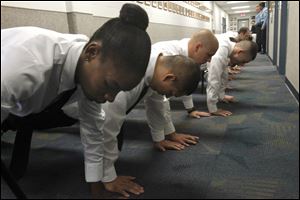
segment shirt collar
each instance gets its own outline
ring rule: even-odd
[[[145,77],[145,83],[148,87],[149,86],[153,77],[155,68],[157,61],[158,57],[161,55],[163,55],[162,52],[158,51],[152,49],[149,61],[146,72]]]
[[[182,50],[181,55],[183,55],[187,57],[188,57],[188,44],[190,40],[190,38],[185,38],[179,41],[179,45],[181,49]]]
[[[230,43],[229,48],[229,57],[233,51],[234,47],[236,44],[235,42],[231,42],[229,38],[229,45]]]
[[[86,42],[75,42],[69,50],[67,54],[66,60],[63,66],[63,68],[61,76],[59,88],[58,92],[60,93],[66,90],[68,90],[73,88],[76,86],[75,81],[75,73],[77,65],[77,63],[84,47],[86,44]]]

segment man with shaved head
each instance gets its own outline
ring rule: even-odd
[[[159,42],[153,45],[153,46],[161,48],[166,53],[169,55],[178,55],[176,54],[187,56],[193,59],[199,66],[205,63],[210,61],[212,56],[215,54],[219,46],[218,41],[214,34],[210,30],[206,29],[202,29],[193,34],[191,38],[187,38],[180,40],[176,40]],[[184,106],[187,111],[189,116],[196,118],[200,118],[200,116],[210,116],[210,114],[206,112],[201,112],[195,109],[193,104],[192,95],[182,97],[183,102]]]
[[[234,96],[225,95],[225,89],[227,81],[227,66],[243,65],[255,59],[257,53],[258,47],[256,43],[252,41],[246,40],[241,41],[237,43],[231,41],[227,34],[216,35],[219,43],[219,48],[215,55],[212,57],[211,61],[208,66],[207,89],[207,104],[209,112],[214,115],[227,116],[233,114],[229,111],[220,109],[217,108],[217,103],[219,100],[223,101],[227,103],[231,102],[235,102]]]

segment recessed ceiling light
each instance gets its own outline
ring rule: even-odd
[[[250,6],[239,6],[235,7],[230,8],[232,9],[237,9],[250,8]]]
[[[245,3],[250,1],[228,1],[227,4],[232,4],[241,3]]]
[[[234,11],[234,13],[241,13],[252,12],[249,10],[242,10],[238,11]]]

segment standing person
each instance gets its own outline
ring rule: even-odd
[[[265,54],[266,52],[266,30],[268,18],[268,10],[266,6],[265,8],[265,2],[262,2],[259,4],[262,9],[261,14],[261,43],[262,47],[261,54]]]
[[[103,162],[96,160],[98,155],[103,153],[103,141],[102,126],[106,115],[101,108],[101,103],[108,101],[112,102],[119,91],[131,90],[140,82],[145,73],[150,56],[151,42],[146,30],[149,22],[147,13],[139,6],[132,4],[124,4],[121,9],[119,17],[109,20],[93,34],[90,40],[85,36],[73,34],[64,34],[36,27],[20,27],[1,30],[1,129],[17,129],[17,131],[28,130],[32,133],[33,129],[49,127],[51,122],[51,128],[73,124],[75,121],[67,119],[60,107],[71,102],[67,100],[75,98],[78,102],[81,140],[84,148],[85,178],[87,182],[92,182],[91,186],[98,184],[98,180],[102,179],[103,173]],[[77,98],[71,95],[76,90]]]
[[[256,33],[256,42],[258,46],[258,52],[261,52],[262,43],[261,39],[262,37],[262,33],[261,26],[262,28],[261,18],[262,12],[261,13],[262,9],[262,8],[259,4],[257,5],[256,6],[256,13],[257,13],[255,17],[255,21]]]

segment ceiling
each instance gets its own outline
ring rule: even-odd
[[[243,1],[235,1],[235,3],[231,4],[229,4],[227,3],[232,1],[215,1],[216,4],[227,13],[230,15],[235,14],[246,13],[251,12],[255,12],[255,9],[256,5],[260,3],[262,1],[247,1],[249,2]],[[232,9],[232,7],[239,7],[241,6],[249,6],[251,7],[244,8],[240,8]],[[245,12],[246,10],[249,12]],[[243,11],[243,12],[239,12],[239,11]]]

